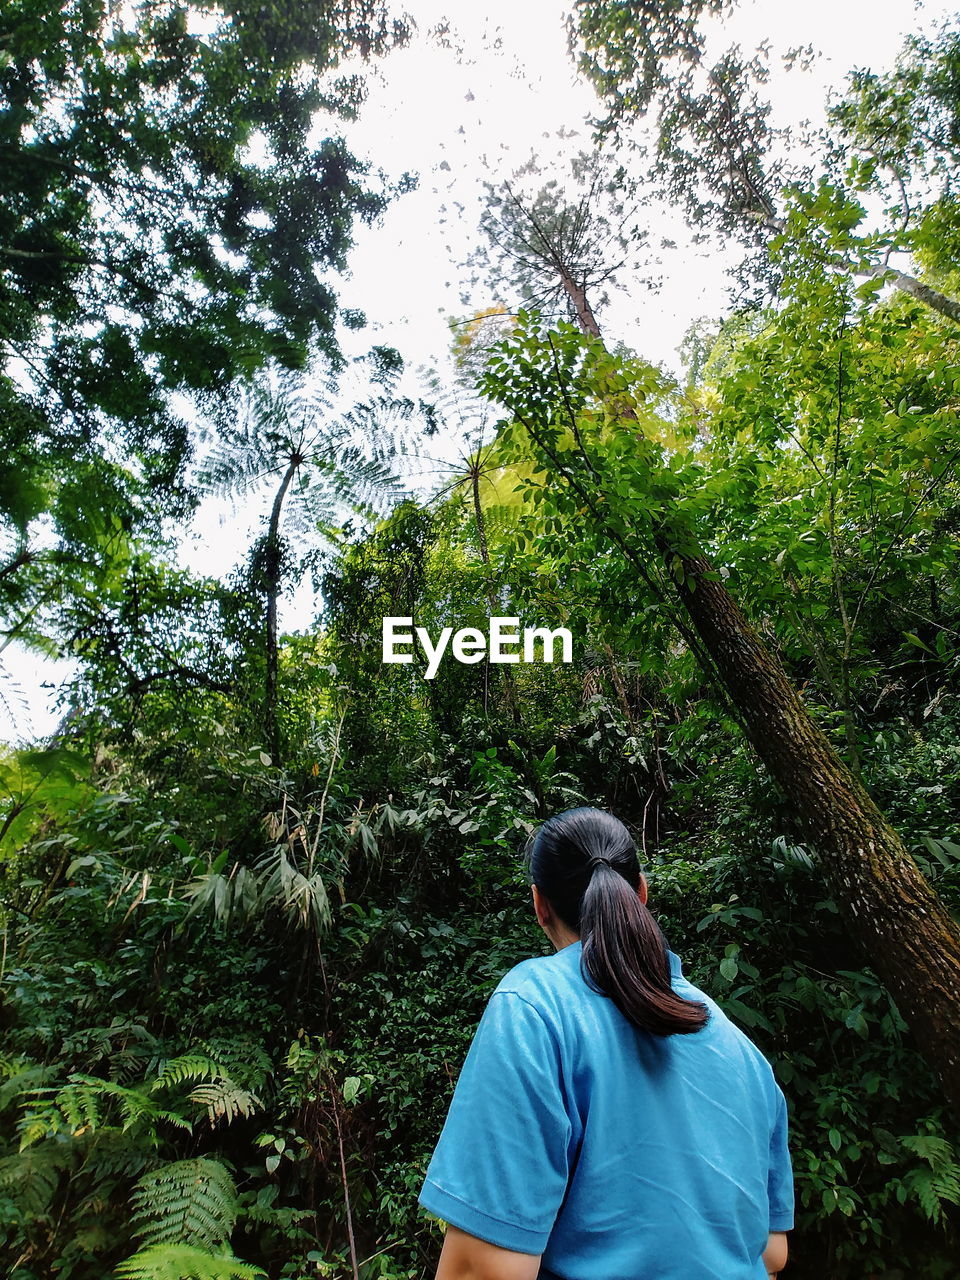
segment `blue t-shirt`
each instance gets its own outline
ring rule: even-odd
[[[793,1193],[784,1098],[764,1057],[713,1001],[683,978],[678,957],[670,953],[672,984],[679,996],[705,1001],[711,1017],[699,1033],[659,1037],[635,1028],[608,998],[593,990],[581,974],[579,941],[550,956],[523,961],[505,976],[491,997],[470,1048],[420,1195],[420,1204],[447,1223],[502,1248],[542,1256],[540,1276],[576,1280],[766,1280],[762,1257],[769,1231],[785,1231],[793,1226]]]

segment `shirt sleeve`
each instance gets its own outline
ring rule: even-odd
[[[792,1169],[788,1146],[786,1104],[782,1093],[778,1088],[777,1097],[777,1114],[771,1137],[768,1179],[768,1191],[770,1222],[769,1229],[772,1233],[792,1230],[794,1223],[794,1193]]]
[[[445,1222],[494,1245],[517,1252],[541,1255],[566,1192],[572,1127],[565,1107],[558,1045],[540,1013],[520,995],[507,991],[492,994],[463,1066],[437,1147],[433,1153],[419,1199],[420,1204]]]

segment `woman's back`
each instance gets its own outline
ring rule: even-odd
[[[446,1236],[437,1280],[475,1280],[479,1276],[533,1280],[537,1273],[562,1280],[759,1280],[783,1266],[793,1201],[784,1101],[767,1061],[711,1000],[686,982],[650,911],[635,842],[624,824],[609,812],[581,806],[544,821],[530,843],[527,857],[534,911],[558,954],[523,962],[506,975],[490,999],[465,1064],[419,1200],[456,1230]]]
[[[763,1056],[710,999],[683,979],[677,957],[670,955],[671,984],[679,996],[706,1003],[710,1019],[696,1034],[659,1036],[639,1029],[583,978],[579,941],[548,957],[525,961],[506,975],[492,996],[469,1053],[420,1199],[428,1210],[483,1240],[522,1253],[543,1254],[541,1275],[573,1280],[760,1280],[767,1275],[761,1257],[769,1233],[792,1226],[792,1194],[783,1097]]]

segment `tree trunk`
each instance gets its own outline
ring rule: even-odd
[[[485,571],[485,587],[490,617],[495,615],[499,612],[493,584],[492,571],[486,532],[485,519],[479,490],[480,470],[479,452],[470,474],[475,521],[481,558]],[[509,666],[504,666],[503,671],[504,700],[514,722],[518,729],[522,729],[522,718],[520,713],[513,674]],[[483,702],[485,714],[488,710],[489,694],[490,668],[489,655],[484,655],[484,689]]]
[[[266,668],[264,706],[264,730],[267,747],[274,765],[278,765],[280,757],[277,708],[278,672],[278,631],[277,618],[281,576],[279,530],[284,498],[302,459],[294,455],[288,466],[274,500],[264,549],[267,604],[266,617]]]
[[[813,721],[781,665],[764,644],[704,557],[680,558],[684,578],[678,588],[681,600],[739,712],[754,749],[791,802],[812,845],[816,850],[847,928],[892,996],[954,1108],[960,1114],[960,930],[880,810]]]
[[[599,325],[588,301],[585,290],[582,286],[578,285],[572,275],[565,269],[560,273],[564,288],[574,307],[578,321],[583,329],[597,337],[601,336]]]
[[[915,277],[890,266],[881,264],[861,265],[851,261],[843,265],[854,275],[868,279],[883,278],[899,290],[914,298],[927,307],[955,323],[960,324],[960,301],[920,281]],[[760,218],[762,225],[775,234],[786,234],[786,223],[781,219],[765,216]]]
[[[868,273],[872,277],[888,276],[896,288],[906,293],[951,321],[960,324],[960,302],[921,282],[906,273],[878,266]]]
[[[960,929],[869,795],[814,722],[780,662],[767,648],[707,560],[701,556],[678,556],[664,525],[653,533],[657,548],[677,586],[679,599],[745,728],[754,749],[795,808],[798,819],[818,853],[845,925],[894,999],[955,1112],[960,1117]],[[581,320],[586,332],[599,332]]]
[[[868,267],[861,267],[851,262],[848,267],[852,274],[869,279],[882,278],[888,281],[897,289],[909,295],[931,310],[960,325],[960,302],[949,296],[920,281],[916,277],[892,267],[878,264]]]

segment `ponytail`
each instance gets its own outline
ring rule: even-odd
[[[607,860],[592,868],[581,906],[582,965],[592,985],[611,999],[629,1021],[656,1035],[684,1034],[699,1031],[708,1019],[703,1003],[687,1001],[672,991],[669,961],[663,935],[637,891]]]
[[[561,918],[582,940],[581,965],[588,983],[611,1000],[631,1023],[658,1036],[695,1033],[704,1026],[709,1015],[704,1003],[685,1000],[673,991],[665,939],[649,910],[639,897],[640,874],[636,847],[625,826],[610,813],[582,806],[545,821],[535,836],[528,855],[531,878]]]

